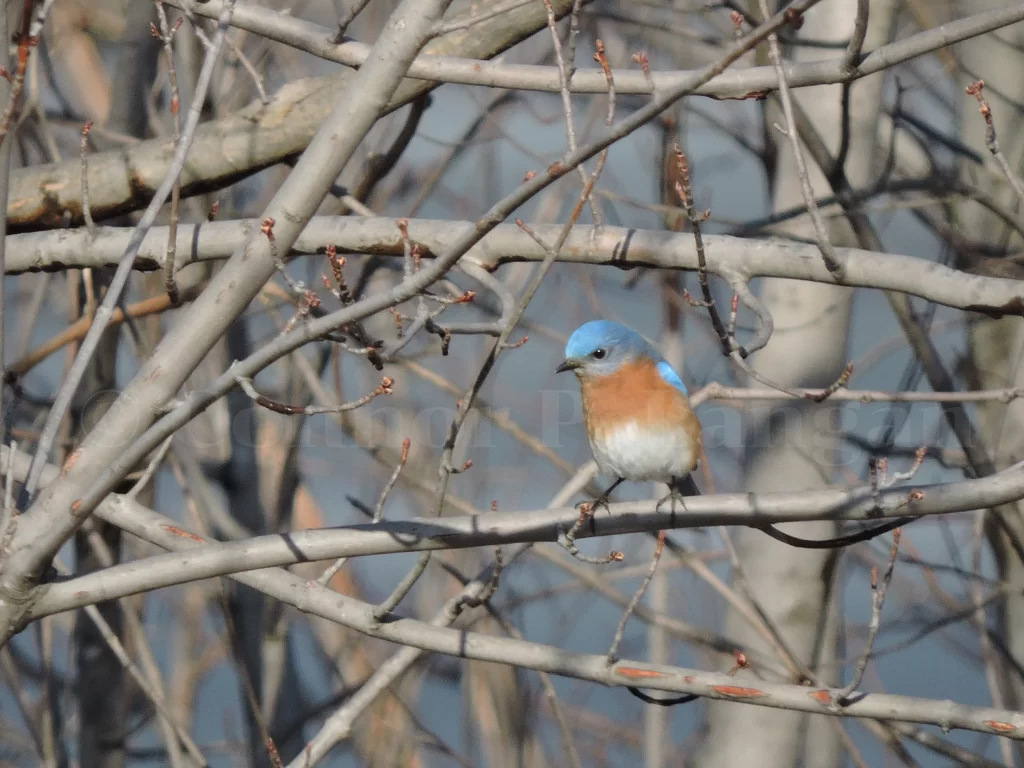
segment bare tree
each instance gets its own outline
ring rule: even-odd
[[[344,0],[262,5],[246,0],[22,0],[0,19],[9,46],[0,84],[0,196],[7,213],[0,241],[0,358],[4,366],[0,458],[0,757],[12,765],[312,765],[429,766],[712,766],[1019,765],[1024,726],[1021,374],[1024,115],[1022,4],[814,0],[715,3],[599,0]],[[627,483],[603,510],[576,389],[552,376],[572,328],[600,316],[638,329],[680,370],[704,431],[705,454],[683,513],[656,506],[664,491]]]

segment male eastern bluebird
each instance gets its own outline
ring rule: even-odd
[[[658,503],[659,507],[666,501],[699,494],[690,473],[696,468],[702,451],[701,426],[690,404],[686,387],[672,366],[638,333],[616,322],[596,319],[581,326],[570,337],[565,350],[566,359],[557,367],[556,373],[572,370],[580,382],[583,408],[592,453],[601,471],[616,476],[616,481],[593,504],[606,506],[609,494],[623,481],[656,481],[668,484],[672,492]]]

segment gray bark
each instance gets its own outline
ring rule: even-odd
[[[75,629],[79,719],[79,761],[90,768],[122,768],[126,763],[126,727],[129,720],[131,687],[120,662],[91,620],[81,610],[76,616]],[[116,132],[141,138],[146,135],[146,105],[155,76],[159,44],[150,31],[150,23],[157,21],[155,6],[147,3],[133,3],[129,9],[115,70],[115,84],[107,127]],[[91,429],[116,399],[116,365],[121,327],[113,326],[106,329],[71,407],[71,433],[75,443]],[[75,537],[76,569],[79,574],[103,569],[103,564],[89,545],[87,534],[80,530]],[[122,643],[126,644],[125,619],[121,603],[114,600],[101,603],[96,607]],[[98,520],[95,529],[114,556],[116,562],[120,560],[122,543],[121,529]],[[94,270],[92,302],[102,300],[101,288],[107,284],[112,270]],[[86,285],[79,299],[81,308],[86,304]]]
[[[1024,43],[1024,31],[1019,24],[995,33],[1002,42],[969,42],[956,48],[967,74],[959,80],[962,87],[974,79],[983,78],[998,140],[1011,168],[1019,174],[1024,153],[1023,119],[1018,105],[1024,97],[1024,84],[1019,76],[1024,59],[1019,47]],[[1007,649],[1014,658],[1024,658],[1024,565],[1017,549],[1024,538],[1024,504],[1003,505],[996,510],[1008,524],[1009,531],[996,524],[990,513],[985,531],[997,563],[999,579],[1010,585],[1005,600],[993,611],[996,621],[988,623],[1003,635]],[[977,318],[970,324],[971,377],[977,385],[1021,386],[1024,382],[1024,323],[1015,317],[996,320]],[[1024,405],[1014,403],[979,404],[979,432],[997,470],[1020,458],[1024,449]],[[978,175],[967,160],[963,164],[962,174],[985,185],[987,191],[1012,209],[1019,210],[1024,201],[1016,198],[985,145],[985,126],[975,99],[960,89],[960,140],[978,152],[993,175]],[[968,203],[958,209],[960,230],[970,241],[1015,253],[1021,249],[1021,239],[981,207]],[[992,692],[993,699],[1015,709],[1024,705],[1024,680],[1008,666],[996,661],[1001,688]],[[1009,276],[1020,280],[1024,275],[1019,268],[1008,264]],[[995,0],[983,0],[976,5],[980,11],[997,6]],[[970,269],[973,265],[962,254],[960,268]]]
[[[836,556],[834,552],[793,548],[773,540],[758,531],[743,529],[732,534],[753,600],[759,603],[797,659],[814,671],[834,659],[835,632],[826,619]],[[852,298],[850,289],[782,280],[767,281],[761,295],[776,323],[771,343],[755,356],[755,369],[772,380],[788,386],[827,386],[837,379],[847,364],[846,345]],[[753,408],[747,428],[746,470],[744,491],[762,491],[824,488],[834,482],[838,446],[835,404],[802,402],[775,408]],[[841,764],[841,750],[834,724],[803,715],[714,702],[709,705],[709,730],[698,762],[699,766],[749,766],[753,768],[792,768],[801,763],[818,768],[832,768]],[[852,146],[846,169],[855,187],[870,178],[875,147],[873,127],[880,107],[881,78],[875,77],[854,86],[851,110]],[[821,86],[792,93],[836,153],[842,115],[840,86]],[[817,39],[845,40],[853,29],[857,3],[831,0],[808,12],[800,34]],[[790,140],[772,130],[778,154],[773,193],[775,211],[803,203]],[[768,656],[777,655],[776,647],[738,613],[728,612],[724,634]],[[867,51],[888,37],[893,7],[891,2],[872,3]],[[820,540],[836,534],[834,522],[779,526],[793,535]],[[809,179],[816,196],[830,192],[824,176],[808,159]],[[853,244],[848,226],[833,226],[830,239],[837,245]],[[788,225],[786,231],[814,239],[810,223]],[[780,109],[768,109],[767,124],[786,125]],[[736,676],[738,686],[756,679],[751,671],[741,670]],[[795,58],[821,55],[798,49],[791,52]],[[835,677],[833,670],[826,670],[825,678]]]

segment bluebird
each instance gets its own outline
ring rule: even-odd
[[[671,493],[659,501],[658,507],[669,500],[676,501],[699,493],[691,476],[702,452],[701,426],[689,402],[687,389],[678,374],[650,343],[632,329],[613,321],[595,320],[583,324],[571,335],[565,350],[566,359],[557,367],[556,372],[573,371],[580,383],[583,409],[592,454],[601,471],[617,479],[590,507],[607,506],[609,494],[625,480],[636,482],[657,481],[669,485]]]

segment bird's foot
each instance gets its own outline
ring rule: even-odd
[[[594,517],[598,509],[603,506],[609,512],[608,499],[607,493],[591,501],[584,501],[577,504],[576,508],[579,512],[579,518],[574,528],[579,531],[587,520],[590,520],[591,528],[592,533],[596,532],[594,521]]]
[[[605,493],[590,501],[584,501],[577,504],[576,507],[579,510],[582,517],[589,517],[594,515],[599,508],[603,507],[606,511],[610,513],[609,500],[609,495]]]
[[[685,513],[686,510],[685,497],[680,491],[673,489],[670,493],[658,501],[656,505],[656,512],[659,512],[662,506],[667,503],[671,502],[671,514],[675,515],[677,501]]]

